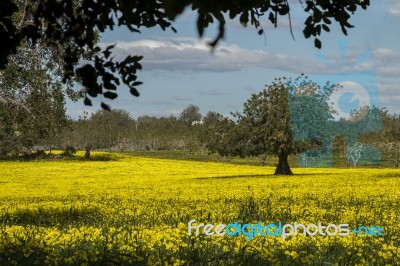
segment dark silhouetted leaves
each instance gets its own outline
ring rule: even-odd
[[[320,40],[317,38],[315,38],[315,42],[313,43],[315,43],[315,47],[318,47],[316,48],[321,49],[322,45]]]
[[[264,32],[260,27],[261,18],[266,15],[273,25],[278,26],[278,17],[290,15],[290,5],[294,5],[289,0],[221,1],[197,1],[157,0],[135,1],[129,0],[107,1],[86,0],[78,1],[74,0],[52,1],[24,1],[26,10],[33,11],[29,18],[29,23],[23,23],[17,28],[11,18],[17,16],[19,2],[11,0],[0,0],[0,38],[2,42],[0,52],[0,70],[5,67],[9,54],[15,54],[17,47],[21,45],[21,40],[27,40],[34,45],[39,43],[44,47],[56,46],[65,51],[61,57],[63,61],[63,82],[69,82],[77,80],[85,87],[87,94],[94,98],[101,94],[114,98],[119,85],[123,83],[129,87],[133,95],[138,96],[135,86],[140,85],[137,80],[137,71],[142,69],[140,62],[141,56],[129,56],[121,61],[113,61],[112,54],[116,44],[101,48],[97,45],[98,39],[98,34],[108,30],[113,30],[115,26],[125,26],[132,32],[140,32],[138,28],[147,28],[158,27],[164,30],[169,29],[176,32],[171,22],[189,7],[198,14],[196,25],[199,36],[203,38],[206,27],[218,21],[217,36],[208,43],[213,50],[225,36],[225,18],[238,19],[243,26],[253,25],[261,36]],[[308,14],[303,31],[305,38],[316,37],[320,36],[322,29],[326,32],[330,31],[329,25],[334,21],[338,23],[343,33],[347,35],[347,30],[353,26],[349,24],[350,14],[355,13],[358,7],[365,9],[370,5],[370,0],[355,0],[351,1],[333,0],[308,0],[301,5]],[[92,61],[82,67],[76,67],[82,59]],[[314,45],[318,48],[322,47],[321,41],[316,38]],[[113,90],[115,93],[106,93]]]
[[[105,98],[111,99],[112,100],[116,98],[117,98],[118,95],[116,93],[112,92],[108,92],[110,91],[106,92],[103,94]]]
[[[240,18],[240,22],[243,27],[247,27],[247,25],[249,21],[249,16],[247,12],[245,12],[241,14]]]
[[[104,56],[106,59],[110,56],[112,52],[111,51],[115,46],[116,44],[112,45],[107,46],[107,47],[103,52]]]
[[[7,55],[16,53],[16,48],[18,44],[17,30],[11,19],[13,13],[18,10],[18,8],[14,1],[10,0],[2,0],[0,3],[0,38],[1,42],[0,57],[0,69],[4,69],[8,61]]]
[[[89,98],[85,97],[84,100],[84,104],[87,106],[92,106],[92,102]]]
[[[328,26],[324,24],[323,23],[322,27],[326,32],[330,32],[330,30]]]
[[[306,6],[305,12],[309,12],[314,6],[314,2],[312,1],[306,1],[307,8]]]
[[[101,103],[101,107],[102,109],[107,111],[111,111],[111,109],[109,105],[102,102]]]
[[[331,20],[329,18],[325,17],[324,16],[323,21],[325,24],[331,24]]]
[[[133,95],[137,97],[139,97],[139,93],[136,88],[132,87],[131,89],[130,87],[130,93]]]
[[[275,25],[276,22],[275,17],[272,11],[271,13],[270,11],[268,19],[272,22],[271,23]]]
[[[204,33],[204,15],[200,14],[199,15],[197,19],[197,30],[200,37],[202,37]]]
[[[138,86],[142,84],[143,84],[143,82],[137,81],[135,82],[133,82],[131,86]]]

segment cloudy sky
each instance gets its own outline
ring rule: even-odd
[[[294,38],[290,34],[288,21],[282,18],[278,23],[278,28],[274,28],[265,16],[263,26],[266,35],[258,35],[257,30],[251,27],[243,28],[238,21],[228,21],[224,40],[213,53],[206,44],[207,39],[215,37],[217,25],[212,25],[206,31],[205,38],[199,40],[196,30],[196,14],[185,12],[174,24],[178,34],[169,30],[165,32],[160,29],[143,29],[141,34],[132,33],[122,28],[103,34],[101,41],[104,45],[117,43],[114,53],[116,58],[123,58],[128,55],[143,55],[143,70],[138,73],[138,80],[145,83],[138,87],[141,96],[137,98],[129,94],[129,90],[123,86],[118,89],[119,97],[109,102],[113,108],[125,109],[135,118],[142,115],[159,116],[177,115],[190,104],[198,105],[203,114],[209,111],[216,111],[226,115],[236,111],[241,111],[243,104],[252,94],[260,91],[277,77],[295,77],[303,72],[316,82],[323,83],[327,81],[343,84],[343,89],[331,97],[340,114],[344,117],[349,109],[359,104],[376,105],[387,108],[391,113],[400,112],[400,95],[399,91],[400,75],[400,1],[394,0],[372,1],[369,10],[360,10],[352,17],[351,22],[356,27],[349,30],[349,35],[345,37],[338,26],[333,26],[330,33],[324,33],[321,38],[323,46],[321,50],[314,48],[314,39],[304,39],[302,31],[306,15],[298,4],[293,4],[291,13]],[[71,117],[77,118],[83,111],[94,112],[98,109],[100,99],[95,99],[93,107],[85,107],[82,100],[76,103],[68,102],[68,111]]]

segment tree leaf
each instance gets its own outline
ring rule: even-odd
[[[268,19],[270,20],[272,24],[275,24],[275,17],[272,11],[271,13],[270,11]]]
[[[130,89],[130,93],[135,96],[138,97],[139,97],[140,94],[139,93],[136,88],[132,87]]]
[[[131,86],[138,86],[142,84],[143,84],[143,82],[137,81],[135,82],[133,82]]]
[[[315,38],[315,42],[314,43],[316,48],[321,49],[322,45],[321,41],[317,38]]]
[[[84,104],[87,106],[92,106],[92,104],[91,100],[87,97],[85,97],[84,100]]]
[[[327,25],[323,24],[322,23],[322,27],[326,32],[330,32],[330,29]]]
[[[105,98],[107,98],[113,100],[119,96],[117,94],[113,92],[108,91],[103,94]]]
[[[112,111],[111,110],[110,106],[102,102],[101,104],[101,108],[104,110],[108,111]]]
[[[240,17],[240,22],[243,27],[247,27],[248,22],[249,20],[248,16],[248,12],[243,12]]]
[[[332,23],[330,19],[326,17],[323,17],[323,20],[325,24],[331,24]]]

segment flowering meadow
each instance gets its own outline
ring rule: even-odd
[[[0,265],[220,265],[400,265],[400,171],[395,169],[325,169],[293,168],[294,176],[274,176],[272,167],[154,158],[118,153],[97,153],[103,160],[66,160],[52,161],[0,162]],[[196,224],[265,223],[337,224],[349,224],[349,229],[361,226],[381,226],[383,235],[350,234],[346,236],[326,235],[305,236],[301,234],[287,237],[255,235],[250,241],[243,235],[239,236],[194,234],[188,235],[188,222],[196,219]]]

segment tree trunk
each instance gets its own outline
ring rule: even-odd
[[[90,148],[86,147],[88,148],[85,148],[85,158],[88,158],[86,159],[90,158],[90,152],[91,152]]]
[[[282,154],[279,154],[279,162],[276,169],[275,174],[276,175],[291,175],[293,174],[290,168],[288,161],[288,154],[284,153],[280,153]]]
[[[267,154],[263,154],[262,157],[262,162],[261,162],[263,166],[265,165],[266,161],[266,160],[268,156]]]

